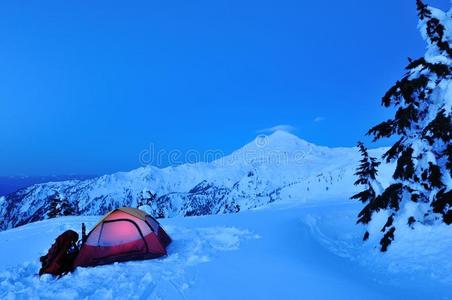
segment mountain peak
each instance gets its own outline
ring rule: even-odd
[[[311,147],[316,147],[316,145],[308,142],[289,132],[281,130],[278,130],[269,135],[258,135],[255,139],[251,144],[255,143],[254,144],[261,148],[281,148],[289,150],[292,148]]]
[[[267,138],[272,141],[285,141],[300,142],[304,142],[309,143],[296,136],[296,135],[286,131],[280,130],[278,130],[269,135],[267,135]],[[259,136],[257,138],[261,137],[263,136]]]
[[[302,139],[293,134],[286,131],[278,130],[269,135],[260,134],[256,138],[246,145],[233,153],[229,156],[225,157],[221,160],[222,162],[229,161],[240,162],[247,161],[245,162],[254,161],[259,159],[263,159],[275,156],[293,155],[303,153],[310,153],[315,152],[317,148],[321,148]]]

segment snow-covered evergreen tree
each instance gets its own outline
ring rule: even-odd
[[[49,197],[49,209],[47,215],[48,218],[55,218],[61,216],[66,216],[75,215],[77,214],[77,210],[72,203],[69,202],[69,200],[57,192],[54,192],[56,193]]]
[[[358,150],[360,151],[362,158],[360,161],[360,165],[357,170],[355,174],[358,178],[354,184],[357,185],[364,186],[366,189],[352,196],[351,199],[356,199],[367,205],[363,209],[358,216],[358,223],[368,224],[371,219],[372,212],[375,205],[375,200],[377,196],[381,193],[382,189],[381,185],[376,178],[378,171],[377,169],[380,164],[375,157],[370,156],[366,147],[362,142],[358,142]],[[367,230],[363,239],[366,240],[369,238],[369,233]]]
[[[451,116],[452,106],[452,50],[449,45],[452,38],[452,10],[446,13],[440,10],[425,5],[422,1],[418,0],[417,4],[419,19],[419,27],[424,38],[428,45],[425,56],[416,60],[410,60],[405,76],[394,85],[383,97],[382,104],[386,107],[394,107],[396,111],[394,117],[372,128],[368,133],[376,140],[386,137],[398,136],[398,141],[385,153],[384,158],[388,161],[397,161],[393,177],[393,182],[375,201],[371,213],[386,209],[389,213],[388,220],[382,230],[383,236],[380,242],[382,251],[386,251],[388,246],[395,237],[396,228],[395,221],[403,216],[410,225],[415,223],[432,224],[439,222],[452,223],[452,146],[451,142],[452,130]],[[408,206],[413,207],[413,202],[416,209],[408,209]]]
[[[142,210],[152,215],[155,208],[157,198],[157,194],[153,191],[151,191],[146,189],[141,192],[141,193],[138,200],[137,207],[137,208]]]
[[[155,201],[157,198],[157,196],[155,192],[146,189],[142,191],[138,200],[137,207],[143,206],[146,205],[150,206],[154,200]]]

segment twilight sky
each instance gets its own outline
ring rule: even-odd
[[[140,153],[152,146],[155,151],[219,149],[228,153],[242,146],[261,132],[267,132],[274,126],[292,131],[297,135],[313,143],[329,146],[352,146],[363,137],[367,129],[390,116],[390,112],[380,106],[381,95],[403,74],[408,56],[416,58],[422,55],[425,45],[417,30],[417,19],[414,0],[345,1],[255,0],[197,0],[191,1],[170,0],[160,1],[1,1],[0,10],[0,175],[101,174],[138,167]],[[447,10],[450,5],[449,0],[429,0],[428,4]]]

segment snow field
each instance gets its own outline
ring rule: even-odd
[[[448,228],[436,227],[416,228],[413,234],[400,233],[387,253],[379,253],[375,239],[362,243],[363,226],[354,225],[360,205],[348,200],[332,199],[332,201],[323,201],[287,206],[273,206],[234,214],[183,218],[179,217],[162,220],[162,224],[174,240],[167,257],[160,259],[120,263],[92,268],[78,268],[75,272],[57,280],[48,276],[38,279],[39,256],[45,253],[55,237],[63,231],[70,228],[79,229],[81,222],[86,222],[89,229],[99,217],[66,217],[33,223],[11,230],[0,232],[0,299],[251,299],[449,299],[452,282],[450,275],[451,265],[448,255],[452,242]]]

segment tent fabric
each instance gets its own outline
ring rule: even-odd
[[[146,219],[146,216],[150,216],[147,213],[141,210],[133,208],[122,207],[115,210],[111,211],[101,218],[101,220],[97,223],[95,227],[96,227],[112,214],[113,212],[120,211],[127,213],[129,215],[134,216],[139,219],[144,220]]]
[[[134,216],[142,220],[145,220],[148,215],[147,213],[141,210],[133,208],[129,208],[123,207],[125,208],[120,208],[119,210]]]
[[[171,239],[157,221],[151,216],[141,210],[130,208],[120,208],[110,212],[101,219],[88,235],[86,241],[82,246],[74,264],[75,267],[82,266],[93,266],[131,260],[135,260],[155,258],[163,256],[167,254],[166,247],[171,243]]]

